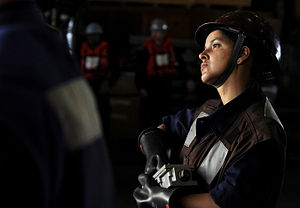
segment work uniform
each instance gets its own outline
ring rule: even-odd
[[[85,77],[89,80],[103,80],[107,79],[108,73],[108,48],[109,44],[105,41],[101,41],[95,48],[91,48],[87,42],[83,42],[82,44],[81,51],[81,68],[83,72]]]
[[[110,106],[109,95],[107,89],[103,89],[101,85],[105,82],[110,83],[109,76],[110,76],[109,72],[108,49],[109,45],[107,41],[101,40],[99,44],[98,44],[93,48],[86,42],[82,42],[81,53],[81,68],[82,72],[90,85],[96,97],[98,108],[100,112],[105,135],[108,139],[109,135],[110,111],[111,111]],[[106,88],[109,86],[104,86]]]
[[[1,173],[0,182],[2,191],[1,202],[3,206],[14,207],[49,208],[60,207],[82,207],[86,208],[113,207],[114,188],[110,163],[101,125],[97,112],[94,97],[84,78],[80,73],[80,68],[70,55],[64,42],[55,31],[48,27],[35,5],[34,1],[19,1],[0,6],[0,98],[0,122],[1,148],[0,155]]]
[[[140,52],[138,56],[138,65],[136,73],[136,83],[138,89],[145,89],[147,93],[147,96],[143,102],[142,108],[144,109],[143,118],[146,122],[143,126],[148,126],[154,123],[159,123],[160,118],[164,115],[170,114],[172,108],[177,102],[173,100],[174,95],[177,89],[174,84],[174,81],[183,80],[185,75],[182,68],[183,66],[183,62],[174,50],[171,37],[166,37],[164,41],[160,46],[156,44],[152,38],[148,38],[144,43],[143,48]]]
[[[148,78],[151,78],[157,76],[161,78],[172,75],[178,75],[178,72],[175,67],[177,63],[176,63],[174,51],[172,43],[172,39],[170,37],[166,37],[166,38],[162,45],[160,46],[156,45],[153,40],[152,38],[148,38],[145,43],[143,47],[148,51],[149,57],[147,65],[147,70],[146,74]]]
[[[206,182],[208,191],[215,203],[221,207],[275,207],[276,201],[280,192],[284,174],[286,137],[283,127],[281,123],[267,98],[262,93],[258,85],[254,85],[226,105],[222,105],[221,100],[210,100],[204,103],[200,108],[194,109],[186,109],[179,112],[175,115],[163,117],[163,124],[168,132],[185,139],[180,155],[181,160],[185,164],[191,164],[195,166],[197,172]]]

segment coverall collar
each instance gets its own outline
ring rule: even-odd
[[[223,132],[227,130],[230,126],[242,112],[246,110],[250,105],[262,99],[263,95],[264,96],[260,87],[258,84],[253,84],[241,94],[237,97],[225,105],[221,103],[218,107],[216,111],[212,114],[211,115],[209,120],[210,126],[213,132],[216,136],[220,136]]]

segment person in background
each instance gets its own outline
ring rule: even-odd
[[[95,22],[91,22],[86,26],[85,33],[86,40],[82,43],[80,51],[81,69],[84,75],[91,87],[93,91],[96,96],[99,110],[100,111],[106,137],[108,137],[110,118],[110,112],[109,91],[109,87],[111,84],[112,70],[111,66],[112,66],[109,49],[109,43],[102,39],[103,31],[102,26]]]
[[[106,208],[114,208],[115,193],[114,182],[112,176],[112,169],[100,119],[99,119],[94,96],[86,81],[80,72],[80,66],[71,56],[65,43],[56,31],[52,30],[46,23],[42,17],[41,12],[34,0],[0,0],[0,98],[0,120],[1,148],[0,153],[1,175],[0,187],[2,191],[1,202],[4,206],[11,207],[51,208],[57,207]]]
[[[168,28],[166,21],[160,18],[157,18],[152,20],[150,27],[151,35],[146,40],[142,48],[137,53],[136,85],[144,98],[142,102],[142,118],[143,122],[142,126],[148,125],[154,122],[159,122],[159,118],[163,115],[162,112],[166,114],[172,112],[172,109],[176,103],[172,99],[176,89],[175,82],[179,80],[183,80],[184,78],[183,60],[174,46],[172,42],[172,38],[167,34]]]
[[[141,186],[136,188],[133,195],[139,207],[202,208],[236,208],[241,207],[246,208],[261,207],[275,208],[279,197],[284,179],[286,148],[286,136],[284,128],[270,102],[261,89],[262,84],[271,80],[277,75],[280,69],[280,44],[279,39],[270,25],[265,19],[250,11],[238,10],[226,13],[213,22],[205,23],[198,28],[195,34],[195,39],[202,48],[199,58],[201,62],[201,79],[203,83],[214,86],[220,95],[220,99],[213,99],[209,100],[199,107],[181,110],[176,114],[163,117],[161,126],[145,129],[139,136],[139,144],[146,157],[145,173],[140,174],[138,178]],[[199,184],[194,186],[163,188],[152,179],[153,174],[166,163],[191,165],[194,169],[194,179]],[[178,175],[178,182],[189,179],[184,173],[182,178]]]

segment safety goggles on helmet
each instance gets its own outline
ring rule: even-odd
[[[167,31],[168,27],[167,23],[162,19],[158,18],[155,19],[151,22],[150,31]]]

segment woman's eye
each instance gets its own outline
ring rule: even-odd
[[[216,43],[212,45],[212,48],[219,48],[220,46],[220,44],[218,43]]]

